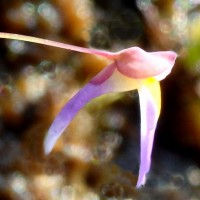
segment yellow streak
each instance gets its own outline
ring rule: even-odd
[[[144,84],[146,88],[147,86],[148,90],[152,96],[153,99],[155,103],[157,109],[158,115],[160,114],[161,106],[161,94],[160,83],[154,78],[149,78],[145,80],[144,79]]]

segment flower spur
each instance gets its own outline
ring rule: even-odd
[[[107,66],[93,78],[74,96],[70,99],[62,109],[53,122],[45,138],[44,145],[44,150],[46,154],[50,153],[57,140],[80,109],[88,103],[92,99],[107,93],[128,91],[137,89],[139,94],[141,121],[140,161],[139,175],[136,187],[139,187],[145,184],[146,175],[150,168],[154,136],[157,123],[160,114],[161,104],[161,94],[159,81],[165,78],[170,73],[177,56],[176,52],[170,51],[146,52],[138,47],[133,47],[114,53],[106,51],[94,49],[79,47],[76,46],[34,37],[7,33],[0,33],[0,38],[14,39],[37,43],[61,48],[79,52],[102,56],[113,61],[110,65]]]

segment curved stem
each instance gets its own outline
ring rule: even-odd
[[[101,50],[87,48],[75,46],[75,45],[64,44],[64,43],[53,41],[46,39],[39,38],[30,36],[28,36],[17,34],[8,33],[0,32],[0,38],[11,39],[25,41],[39,44],[43,44],[44,45],[56,47],[69,50],[75,51],[79,52],[84,53],[95,55],[97,55],[110,59],[114,59],[114,57],[115,53],[110,52]]]

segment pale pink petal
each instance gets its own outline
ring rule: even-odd
[[[147,52],[138,47],[132,47],[116,53],[116,64],[119,71],[123,74],[129,77],[136,79],[143,79],[151,77],[155,77],[159,79],[160,80],[166,77],[170,72],[174,64],[174,63],[177,56],[176,52],[170,51],[150,52],[150,53]]]
[[[139,175],[138,179],[137,186],[138,187],[145,184],[146,179],[146,175],[149,171],[151,162],[151,156],[153,145],[155,131],[160,111],[160,87],[158,82],[156,81],[152,81],[151,79],[150,83],[144,83],[144,85],[138,90],[139,92],[140,105],[141,117],[141,139],[140,164]]]

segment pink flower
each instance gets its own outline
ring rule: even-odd
[[[172,51],[146,52],[138,47],[129,48],[115,53],[99,50],[79,47],[43,39],[32,37],[6,33],[0,33],[1,38],[15,39],[53,46],[80,52],[98,55],[105,57],[113,61],[112,64],[108,65],[87,84],[73,97],[70,99],[62,109],[53,122],[44,141],[44,149],[46,154],[50,153],[57,140],[80,109],[93,99],[107,93],[128,91],[137,89],[139,93],[141,118],[141,144],[139,176],[137,184],[137,188],[145,183],[146,175],[149,171],[151,162],[151,156],[153,145],[154,135],[158,119],[160,114],[161,102],[161,94],[159,81],[165,78],[170,73],[172,68],[174,65],[177,54]]]

